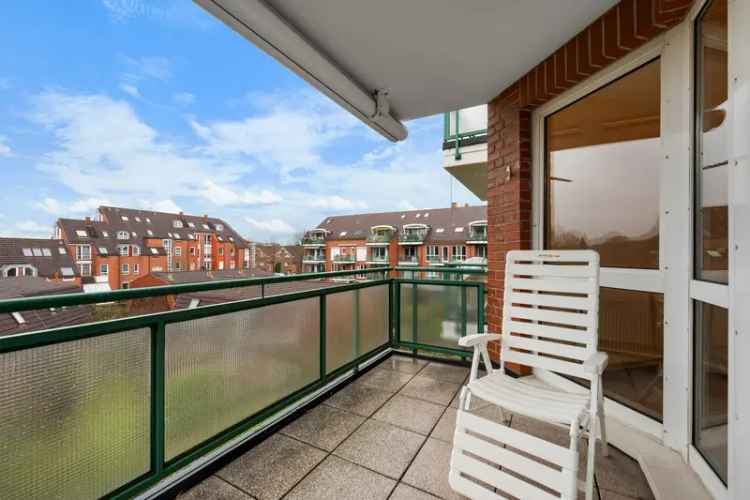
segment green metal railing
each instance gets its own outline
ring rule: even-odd
[[[334,256],[334,261],[337,262],[344,262],[348,263],[351,262],[355,262],[355,255],[344,255],[341,254]]]
[[[487,129],[472,130],[461,132],[460,129],[460,111],[444,112],[444,143],[448,143],[454,140],[454,159],[459,161],[462,157],[460,151],[461,140],[480,136],[487,135]],[[450,118],[452,114],[455,122],[455,129],[456,133],[451,133],[451,127]]]
[[[371,254],[368,259],[368,261],[372,262],[381,263],[387,263],[389,259],[389,257],[386,253],[386,255],[379,255]]]
[[[399,234],[399,242],[407,242],[409,243],[414,242],[420,242],[424,241],[427,236],[428,232],[427,230],[418,231],[403,233],[403,232]]]
[[[319,253],[315,254],[305,254],[303,257],[303,262],[318,262],[325,261],[325,254],[323,253]]]
[[[484,230],[479,230],[471,229],[469,232],[468,241],[487,241],[487,233],[486,229]]]
[[[125,301],[245,287],[261,287],[261,297],[0,337],[0,370],[7,391],[0,391],[0,447],[5,455],[0,463],[0,488],[3,498],[50,497],[63,492],[77,498],[111,497],[130,498],[237,440],[249,439],[299,405],[304,405],[357,372],[361,365],[397,347],[466,356],[470,354],[455,345],[458,337],[484,330],[484,283],[465,279],[482,271],[437,270],[433,268],[408,268],[409,273],[429,271],[440,279],[403,276],[403,268],[377,268],[107,291],[0,300],[0,314]],[[271,296],[263,292],[274,284],[304,280],[325,280],[364,274],[369,280]]]
[[[321,244],[325,244],[325,239],[324,237],[314,236],[307,236],[302,238],[302,245]]]
[[[392,231],[387,233],[381,233],[369,234],[367,237],[366,243],[388,243],[392,240],[394,235]]]

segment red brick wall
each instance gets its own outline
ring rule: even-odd
[[[501,332],[503,283],[506,251],[531,248],[531,114],[534,108],[549,101],[682,21],[694,0],[623,0],[615,6],[492,100],[488,107],[488,251],[487,318],[491,332]],[[490,351],[495,360],[499,354],[497,346],[491,346]]]

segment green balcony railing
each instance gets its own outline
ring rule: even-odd
[[[438,255],[427,255],[426,258],[427,262],[434,263],[438,263],[442,262],[442,258]]]
[[[428,231],[423,231],[413,232],[399,233],[399,242],[409,243],[414,242],[423,242],[427,236]]]
[[[323,253],[319,253],[315,254],[305,254],[303,257],[303,262],[321,262],[325,261],[325,254]]]
[[[444,148],[447,146],[454,150],[454,159],[459,161],[462,157],[461,152],[461,146],[463,141],[474,140],[481,140],[481,142],[486,142],[487,133],[487,129],[463,130],[461,128],[460,111],[456,111],[444,113]]]
[[[1,300],[0,314],[99,304],[117,304],[238,288],[260,287],[260,297],[165,311],[0,337],[0,366],[4,390],[0,392],[0,488],[2,499],[53,498],[127,498],[146,492],[155,496],[193,473],[196,461],[214,460],[272,426],[349,378],[364,366],[395,348],[433,351],[468,357],[470,353],[457,347],[458,337],[484,330],[484,283],[457,279],[426,280],[403,277],[399,268],[380,268],[140,288],[97,293],[82,293]],[[272,295],[274,288],[293,281],[329,280],[355,275],[366,275],[368,280]]]
[[[305,236],[302,240],[302,244],[305,245],[321,245],[325,244],[325,238],[322,236]]]
[[[389,259],[389,255],[381,255],[371,254],[368,259],[369,262],[382,263],[387,263]]]
[[[379,233],[369,234],[367,237],[366,243],[374,244],[379,243],[383,244],[388,243],[393,239],[394,234],[391,231],[386,233]]]
[[[334,256],[334,262],[340,262],[344,263],[355,262],[356,258],[355,259],[355,255],[349,255],[351,254],[344,255],[341,254]]]
[[[468,237],[468,241],[487,241],[487,233],[486,229],[481,230],[475,229],[470,229]]]

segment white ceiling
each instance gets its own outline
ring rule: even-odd
[[[614,5],[618,0],[266,0],[269,4],[310,42],[365,90],[388,89],[392,115],[402,121],[487,102]],[[213,0],[220,4],[227,0]]]

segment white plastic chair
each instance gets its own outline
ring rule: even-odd
[[[598,351],[599,255],[592,251],[509,251],[506,256],[505,285],[503,305],[502,335],[492,334],[471,335],[458,340],[461,346],[475,348],[463,409],[468,409],[472,395],[498,406],[504,410],[570,428],[570,450],[577,450],[577,443],[582,431],[589,435],[585,491],[587,500],[593,499],[596,429],[598,422],[605,456],[607,452],[607,445],[603,403],[602,374],[607,364],[607,354]],[[530,366],[534,371],[545,370],[584,379],[590,383],[589,393],[570,393],[542,383],[534,376],[516,378],[505,374],[504,365],[509,362]],[[489,341],[501,341],[500,370],[493,370],[486,345]],[[488,373],[478,378],[480,356]]]
[[[458,410],[449,477],[449,483],[455,491],[472,499],[501,500],[507,495],[523,499],[535,499],[575,500],[578,492],[577,481],[578,458],[576,449],[571,450],[464,411]],[[467,393],[464,389],[461,399],[462,406]]]

